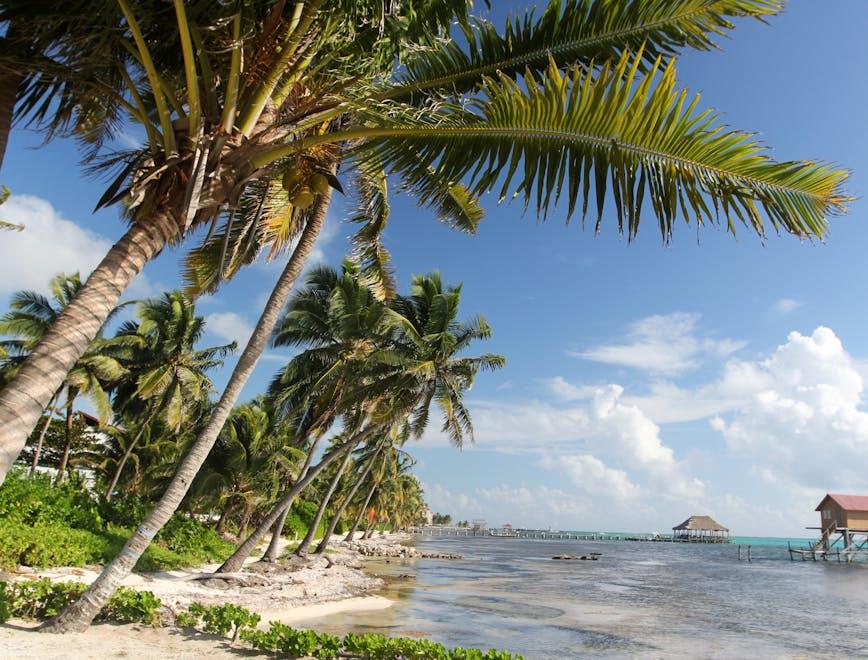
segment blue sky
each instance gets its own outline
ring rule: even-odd
[[[496,334],[484,349],[506,354],[509,366],[498,373],[482,375],[468,396],[477,426],[477,444],[460,452],[446,445],[435,428],[413,450],[431,507],[461,518],[485,517],[489,522],[574,529],[663,531],[692,514],[710,513],[740,534],[798,535],[816,520],[813,508],[824,491],[868,493],[868,414],[863,389],[868,370],[868,315],[862,291],[868,278],[866,206],[859,198],[847,216],[833,219],[831,236],[822,245],[771,234],[764,244],[744,230],[735,239],[717,229],[678,225],[672,245],[662,246],[652,218],[646,217],[638,239],[630,246],[617,233],[611,212],[599,237],[553,212],[545,224],[522,214],[520,205],[500,206],[486,198],[487,215],[477,237],[448,231],[406,197],[397,197],[386,239],[403,285],[412,274],[439,268],[447,281],[464,283],[464,311],[486,315]],[[768,25],[743,21],[716,53],[687,53],[679,60],[680,84],[703,94],[703,103],[722,111],[728,124],[759,133],[778,159],[815,159],[837,162],[854,170],[847,189],[859,197],[866,191],[868,148],[865,125],[868,14],[861,0],[822,3],[796,0]],[[115,210],[90,213],[105,184],[82,178],[74,145],[59,140],[42,148],[40,137],[19,129],[13,136],[1,177],[15,195],[2,210],[3,218],[28,224],[26,233],[5,235],[0,243],[0,298],[19,288],[41,288],[57,270],[91,269],[124,228]],[[209,319],[209,342],[245,337],[279,271],[279,265],[253,265],[199,308]],[[169,251],[148,267],[130,294],[143,297],[173,286],[178,279],[177,252]],[[339,204],[332,212],[317,258],[338,265],[349,233]],[[283,357],[272,352],[262,361],[244,395],[260,392]],[[493,19],[501,21],[513,3],[499,3]]]

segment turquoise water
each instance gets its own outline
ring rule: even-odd
[[[404,578],[383,593],[397,602],[386,610],[340,614],[304,622],[305,626],[338,634],[363,631],[430,637],[448,645],[503,648],[530,658],[553,659],[595,657],[661,658],[665,657],[766,658],[868,656],[868,564],[789,561],[785,538],[753,543],[753,563],[738,562],[736,545],[472,538],[426,539],[417,543],[421,549],[461,553],[464,561],[422,560],[374,564],[372,571]],[[600,561],[553,562],[552,555],[585,553],[602,552]]]

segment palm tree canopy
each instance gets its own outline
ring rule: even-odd
[[[503,200],[517,193],[544,215],[564,196],[567,216],[595,201],[599,228],[606,205],[614,204],[622,231],[635,236],[645,201],[667,240],[678,217],[703,223],[723,222],[731,231],[741,222],[763,236],[766,224],[801,237],[823,237],[829,215],[844,210],[848,198],[841,187],[848,173],[821,162],[773,162],[755,137],[723,126],[715,114],[677,86],[674,57],[686,48],[708,49],[742,17],[766,19],[782,9],[779,0],[551,0],[540,12],[514,16],[501,30],[470,13],[464,0],[346,1],[215,3],[204,0],[174,0],[171,6],[146,0],[119,0],[95,12],[101,16],[74,25],[102,54],[108,33],[117,83],[103,91],[109,100],[148,136],[141,150],[105,154],[104,164],[121,170],[99,205],[124,201],[134,222],[144,221],[156,208],[170,209],[180,222],[178,241],[195,225],[211,222],[209,234],[187,260],[186,276],[191,291],[211,291],[264,250],[275,257],[297,237],[312,199],[328,186],[343,189],[330,168],[339,160],[359,178],[360,215],[365,221],[359,258],[382,298],[389,294],[388,255],[377,240],[388,216],[387,175],[457,228],[474,232],[483,213],[477,197],[492,190]],[[59,62],[73,61],[56,37]]]
[[[125,322],[119,329],[118,336],[132,341],[124,360],[131,374],[118,387],[115,396],[115,405],[119,410],[135,414],[145,412],[159,415],[170,429],[177,431],[197,405],[207,398],[213,388],[208,372],[222,365],[225,357],[236,348],[235,342],[226,345],[204,348],[198,346],[205,328],[204,318],[196,315],[194,302],[182,292],[165,292],[161,297],[140,302],[137,309],[138,321]]]
[[[5,378],[14,373],[30,352],[37,346],[63,309],[68,306],[83,285],[78,272],[70,275],[58,275],[49,282],[49,297],[35,291],[19,291],[14,294],[9,304],[10,310],[0,318],[0,334],[11,337],[0,341],[4,355],[0,363]],[[91,343],[88,349],[79,359],[65,378],[64,385],[70,392],[69,400],[74,400],[79,393],[87,395],[92,400],[101,422],[107,421],[111,414],[111,407],[107,390],[118,383],[128,372],[121,359],[129,344],[126,338],[106,338],[98,336]],[[119,307],[109,317],[115,316]]]

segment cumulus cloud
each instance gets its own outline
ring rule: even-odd
[[[5,232],[0,243],[0,294],[7,295],[15,291],[26,289],[47,293],[49,280],[57,274],[80,272],[83,279],[94,269],[112,246],[112,241],[103,235],[83,228],[71,220],[64,217],[46,200],[31,195],[13,195],[0,209],[0,217],[7,222],[25,225],[23,232]],[[154,292],[145,275],[140,275],[130,288],[129,294],[137,296],[147,296]]]
[[[765,479],[812,489],[863,489],[868,487],[868,475],[864,470],[868,454],[868,414],[863,401],[864,382],[860,364],[847,353],[841,341],[831,329],[819,326],[810,336],[794,332],[788,335],[787,342],[778,347],[771,356],[752,365],[761,375],[744,403],[731,413],[713,417],[711,427],[723,435],[730,450],[754,460]]]
[[[549,454],[543,457],[540,465],[546,468],[558,470],[568,477],[572,483],[580,488],[588,494],[611,498],[619,501],[633,499],[640,493],[640,487],[630,481],[628,474],[624,471],[611,468],[598,458],[590,454],[578,454],[576,455],[559,455],[555,461]]]
[[[206,327],[210,332],[227,341],[236,341],[240,347],[245,346],[251,335],[254,327],[242,316],[234,312],[219,312],[210,314],[205,317],[206,323]]]
[[[697,336],[697,327],[701,315],[692,313],[674,313],[666,315],[654,315],[639,320],[630,325],[627,336],[624,342],[598,345],[582,351],[569,351],[572,356],[592,361],[629,367],[664,374],[678,374],[694,370],[707,360],[725,358],[743,347],[745,342]]]
[[[689,498],[700,497],[704,491],[704,484],[694,477],[687,462],[676,458],[674,451],[662,441],[660,427],[638,407],[623,401],[624,389],[618,385],[578,387],[561,378],[546,381],[550,389],[560,392],[561,404],[539,401],[511,404],[499,402],[471,402],[477,445],[508,453],[528,453],[539,456],[544,467],[557,469],[573,480],[599,492],[607,488],[621,499],[635,494],[636,482],[639,478],[658,496]],[[427,444],[446,445],[447,439],[434,427],[426,437]]]

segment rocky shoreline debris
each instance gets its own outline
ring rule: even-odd
[[[409,558],[457,560],[464,559],[461,555],[453,553],[433,552],[422,552],[411,546],[396,544],[370,543],[359,541],[349,541],[341,543],[342,547],[366,557]]]

